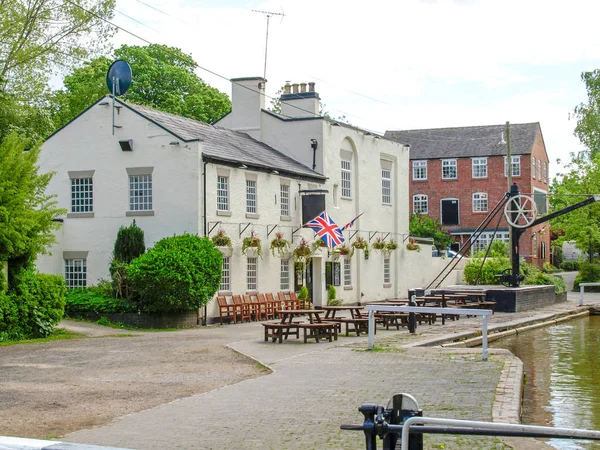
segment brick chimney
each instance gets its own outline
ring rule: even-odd
[[[237,78],[231,79],[232,85],[232,108],[230,129],[241,130],[247,131],[260,129],[261,110],[265,108],[265,90],[266,80],[261,77],[248,77],[246,78]]]
[[[315,82],[299,83],[286,84],[284,91],[280,98],[281,102],[281,114],[291,118],[317,117],[319,114],[319,105],[320,99],[318,94],[315,90]]]

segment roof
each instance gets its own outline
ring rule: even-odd
[[[279,171],[282,175],[286,174],[295,177],[300,177],[322,182],[327,178],[322,175],[283,153],[253,138],[246,133],[219,127],[195,120],[152,109],[147,107],[125,102],[117,98],[116,101],[162,128],[185,142],[202,141],[204,158],[213,162],[234,163],[247,165],[250,169],[275,170]]]
[[[458,158],[492,156],[506,156],[506,150],[506,124],[498,125],[446,128],[413,130],[386,131],[385,136],[389,138],[411,146],[410,160],[422,159]],[[541,130],[539,122],[520,124],[510,124],[510,140],[511,154],[516,155],[531,154],[537,133]]]

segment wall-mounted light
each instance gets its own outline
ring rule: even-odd
[[[179,141],[173,141],[168,144],[172,146],[176,146],[180,145]]]
[[[120,146],[122,151],[132,151],[133,149],[133,140],[131,139],[127,140],[118,141]]]
[[[247,166],[244,164],[242,164],[238,166],[240,167],[238,168],[243,169],[247,169]]]
[[[279,172],[277,170],[273,170],[272,169],[271,174],[275,175],[279,175]]]

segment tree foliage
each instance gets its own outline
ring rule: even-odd
[[[35,258],[38,253],[43,253],[47,246],[56,241],[53,231],[59,228],[60,224],[52,220],[67,211],[57,208],[57,202],[54,195],[47,195],[45,191],[53,173],[39,174],[37,164],[40,148],[38,144],[25,152],[25,143],[15,134],[11,134],[0,143],[0,261],[19,261],[19,266],[24,266]]]
[[[53,73],[52,68],[72,66],[77,61],[106,50],[108,46],[109,38],[115,30],[102,19],[111,19],[116,0],[1,0],[0,5],[0,91],[16,93],[21,97],[31,100],[45,90],[49,78]]]
[[[449,232],[443,228],[443,225],[438,221],[429,217],[429,216],[422,214],[413,214],[410,219],[409,228],[410,235],[414,237],[432,238],[434,241],[434,246],[439,250],[445,249],[454,242],[454,241]]]
[[[99,98],[108,93],[106,85],[106,73],[113,60],[122,59],[128,62],[132,68],[133,78],[130,89],[121,98],[130,102],[155,108],[163,111],[209,123],[215,121],[231,110],[231,103],[227,95],[210,86],[194,73],[198,66],[191,56],[174,47],[153,44],[146,46],[122,46],[114,52],[114,58],[100,57],[93,59],[70,73],[64,80],[65,89],[54,93],[51,100],[52,110],[59,117],[57,126],[62,126]]]
[[[556,177],[550,187],[550,200],[551,210],[556,211],[583,200],[586,195],[600,192],[600,154],[592,156],[587,152],[581,152],[577,154],[571,154],[571,162],[566,166],[567,172]],[[565,241],[575,241],[577,248],[586,252],[600,247],[600,204],[593,203],[558,217],[551,221],[551,228],[559,236],[556,242],[560,244]]]
[[[593,158],[600,152],[600,68],[593,71],[582,73],[581,77],[586,86],[588,100],[588,104],[581,104],[575,108],[575,114],[577,118],[577,125],[575,129],[575,134],[579,139],[591,152]]]

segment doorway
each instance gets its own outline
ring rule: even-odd
[[[444,225],[459,225],[459,199],[441,199],[441,223]]]
[[[296,262],[294,265],[294,291],[297,293],[304,284],[307,288],[309,293],[309,298],[313,299],[313,266],[312,260],[305,264],[301,262]]]

